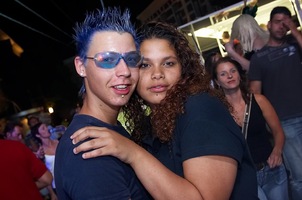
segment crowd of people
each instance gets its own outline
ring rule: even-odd
[[[243,13],[234,21],[231,34],[231,40],[224,45],[228,55],[224,57],[215,52],[205,58],[205,67],[200,60],[200,55],[191,48],[186,36],[171,24],[161,21],[150,21],[137,29],[131,21],[130,11],[115,7],[89,12],[83,21],[76,23],[74,37],[77,53],[74,59],[75,71],[84,80],[80,93],[83,102],[80,109],[60,138],[52,138],[50,128],[37,119],[29,118],[30,131],[25,139],[20,123],[8,123],[4,131],[4,137],[0,145],[1,149],[3,140],[15,140],[13,149],[22,148],[31,154],[28,159],[34,164],[27,164],[37,171],[28,183],[28,189],[35,197],[41,188],[47,188],[52,200],[85,199],[175,199],[288,200],[302,200],[302,172],[299,167],[302,163],[302,91],[300,87],[302,83],[302,35],[293,21],[287,7],[279,6],[272,9],[266,31],[261,28],[251,14]],[[21,153],[17,150],[12,156],[0,151],[1,158],[20,157]],[[0,193],[0,197],[7,197],[8,193]],[[118,119],[122,112],[123,124]],[[0,185],[4,185],[4,180],[0,181]],[[8,164],[13,166],[16,162]]]
[[[49,167],[45,163],[46,153],[45,155],[44,147],[37,142],[34,138],[37,137],[31,132],[26,134],[24,124],[17,121],[8,121],[5,126],[2,136],[0,140],[1,148],[0,158],[2,163],[1,166],[1,177],[0,184],[2,189],[0,195],[0,199],[35,199],[33,200],[44,199],[56,200],[58,199],[51,184],[54,180],[54,176]],[[37,117],[28,116],[28,125],[34,124],[34,120],[38,120],[40,119]]]
[[[257,171],[258,185],[263,188],[257,190],[265,193],[266,199],[286,199],[282,197],[288,193],[289,199],[302,199],[302,171],[298,169],[302,161],[301,147],[302,127],[302,92],[298,87],[302,82],[301,54],[302,42],[302,36],[295,23],[288,8],[279,6],[272,9],[269,21],[266,27],[267,31],[263,30],[257,22],[252,16],[244,14],[240,16],[234,21],[232,29],[231,41],[225,45],[229,57],[234,61],[236,61],[238,66],[227,67],[225,63],[221,76],[227,77],[227,83],[231,84],[240,73],[240,82],[239,87],[242,91],[243,78],[247,78],[247,84],[248,88],[247,92],[241,92],[245,103],[240,104],[247,105],[246,94],[252,94],[263,113],[263,116],[266,122],[266,130],[262,130],[274,134],[274,130],[270,125],[266,118],[267,112],[264,110],[271,106],[277,117],[275,124],[281,124],[284,141],[277,151],[270,151],[278,154],[287,171],[277,172],[276,167],[271,167],[269,158],[266,162],[270,168]],[[231,88],[226,88],[219,84],[218,65],[213,64],[207,68],[212,68],[212,77],[216,83],[225,93]],[[282,196],[280,193],[279,198],[270,196],[279,194],[271,187],[274,180],[277,184],[275,188],[287,185],[284,182],[288,181],[288,188],[278,189],[279,192],[284,191]],[[263,108],[257,98],[260,93],[266,98],[270,105]],[[241,52],[236,51],[234,41],[238,40],[241,47]],[[250,145],[252,138],[247,137],[247,141],[249,144],[251,153],[253,158],[254,149]],[[240,113],[244,108],[242,107],[240,112],[237,111],[235,106],[234,120],[238,119],[235,113]],[[250,122],[249,129],[253,129],[256,127]],[[274,145],[278,144],[274,138],[271,142]],[[275,114],[268,114],[269,118],[274,118]],[[237,87],[236,92],[232,91],[232,96],[239,92]],[[232,103],[240,103],[238,99]],[[286,173],[287,180],[284,179],[284,173]],[[222,59],[215,64],[220,64]],[[244,70],[243,74],[238,72]],[[265,152],[261,151],[264,157]],[[208,57],[209,61],[213,57]],[[206,64],[211,62],[206,60]],[[240,115],[241,119],[245,115]],[[250,29],[245,28],[249,25]],[[260,197],[264,195],[259,194]]]

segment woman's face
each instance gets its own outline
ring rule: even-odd
[[[221,63],[217,66],[216,70],[217,76],[217,80],[215,80],[217,84],[223,88],[223,90],[227,90],[231,89],[238,88],[240,83],[240,77],[239,73],[237,69],[233,64],[229,62],[224,62],[226,63]]]
[[[165,97],[168,90],[180,79],[181,73],[181,65],[178,59],[174,49],[167,40],[163,39],[151,38],[153,39],[148,39],[142,42],[140,47],[140,51],[144,58],[142,66],[139,71],[139,81],[137,87],[137,91],[142,98],[152,106],[152,105],[160,103]]]
[[[41,124],[38,129],[39,134],[40,138],[49,138],[51,135],[48,128],[46,124]]]

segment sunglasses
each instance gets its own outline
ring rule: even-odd
[[[116,67],[122,58],[124,60],[128,67],[135,68],[139,67],[139,66],[143,59],[139,52],[135,51],[127,52],[122,54],[115,52],[107,51],[109,52],[101,52],[94,55],[96,56],[92,57],[85,56],[85,59],[93,59],[96,65],[97,66],[101,68],[108,69],[110,69]]]

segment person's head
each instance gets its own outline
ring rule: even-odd
[[[248,93],[247,82],[246,74],[245,72],[239,63],[228,56],[221,58],[215,63],[215,64],[213,68],[212,75],[212,77],[215,83],[214,85],[218,90],[219,88],[223,90],[225,94],[230,93],[237,90],[238,89],[240,89],[245,100],[246,100],[246,94]]]
[[[291,18],[291,14],[290,10],[286,7],[282,6],[278,6],[274,8],[273,9],[270,14],[270,20],[267,25],[267,29],[268,29],[270,33],[270,37],[274,39],[275,40],[283,40],[289,30],[288,27],[285,26],[284,23],[285,20],[290,20]]]
[[[271,12],[270,15],[270,21],[273,20],[274,16],[277,14],[282,14],[287,16],[291,18],[291,13],[289,9],[287,7],[283,6],[276,6],[278,7],[274,7]]]
[[[146,113],[144,103],[152,107],[151,118],[152,127],[157,136],[163,141],[169,141],[172,136],[177,115],[184,113],[184,105],[187,98],[190,95],[210,90],[210,76],[206,74],[200,60],[200,55],[191,48],[187,39],[184,34],[174,26],[168,23],[152,21],[142,26],[139,30],[141,42],[140,50],[144,58],[140,70],[140,76],[136,92],[125,107],[124,111],[127,119],[132,118],[128,124],[129,126],[134,125],[128,130],[135,130],[132,134],[134,140],[138,141],[145,124],[142,122]]]
[[[8,121],[4,129],[5,138],[9,140],[13,140],[23,142],[23,136],[24,132],[22,123],[13,121],[10,121],[9,123]]]
[[[49,131],[48,126],[46,124],[39,122],[38,124],[34,125],[31,129],[31,133],[30,133],[31,135],[35,141],[38,141],[38,143],[42,143],[42,140],[45,139],[50,138],[51,134]]]
[[[30,117],[29,115],[27,119],[28,121],[28,125],[29,127],[33,127],[35,125],[40,122],[40,120],[38,116],[34,115],[30,115]]]
[[[201,63],[200,55],[191,48],[187,39],[184,34],[173,25],[171,24],[159,21],[152,21],[139,28],[140,38],[140,50],[144,58],[140,70],[140,76],[137,88],[138,93],[144,100],[150,104],[158,105],[158,104],[162,103],[170,91],[174,91],[180,84],[183,89],[189,90],[194,88],[187,86],[190,84],[194,85],[194,81],[203,81],[204,69]],[[148,88],[148,83],[152,83],[153,88]],[[181,93],[178,90],[177,93]]]
[[[218,59],[222,57],[220,53],[215,51],[213,52],[212,52],[208,55],[207,56],[205,59],[205,69],[208,74],[211,74],[212,68],[214,64]]]
[[[176,28],[168,24],[153,22],[151,22],[140,29],[141,31],[141,36],[140,51],[144,58],[139,70],[140,74],[139,82],[136,89],[138,93],[150,106],[158,104],[166,97],[167,91],[173,87],[181,77],[183,75],[182,67],[184,62],[188,62],[188,59],[185,60],[179,57],[179,48],[184,48],[184,45],[178,46],[175,44],[183,44],[185,39]],[[183,49],[183,51],[185,55],[187,50]]]
[[[253,46],[254,40],[258,37],[260,37],[267,41],[268,37],[268,33],[263,30],[259,25],[258,23],[251,15],[247,14],[243,14],[236,18],[232,25],[231,36],[231,41],[235,40],[235,39],[239,40],[241,44],[244,51],[245,52],[250,52],[253,50]]]
[[[84,84],[80,92],[85,100],[88,95],[90,100],[97,101],[97,104],[109,105],[117,108],[125,104],[134,90],[138,79],[138,67],[142,59],[138,49],[138,39],[136,35],[135,28],[130,19],[130,13],[128,9],[123,12],[118,8],[107,8],[103,10],[98,10],[88,13],[83,22],[77,23],[74,29],[75,33],[74,37],[77,49],[77,55],[74,61],[77,73],[84,79]]]

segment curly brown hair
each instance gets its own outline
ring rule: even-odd
[[[178,30],[175,26],[164,22],[156,21],[152,21],[139,28],[140,40],[142,42],[149,39],[154,39],[154,38],[167,40],[174,49],[182,67],[181,72],[181,76],[179,80],[167,93],[165,98],[157,105],[152,105],[152,111],[146,109],[147,105],[145,101],[141,98],[137,92],[134,92],[127,105],[124,106],[123,110],[126,121],[127,130],[132,132],[132,137],[134,141],[140,144],[143,137],[148,134],[153,134],[162,142],[169,142],[173,136],[173,131],[175,127],[176,117],[185,112],[184,106],[188,96],[203,92],[206,92],[219,98],[225,105],[229,106],[223,94],[210,86],[210,76],[205,71],[201,61],[200,55],[193,50],[184,34]],[[149,121],[151,119],[151,128]]]

